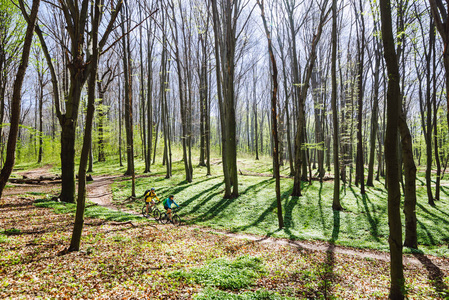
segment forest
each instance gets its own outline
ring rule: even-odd
[[[449,299],[449,64],[449,3],[441,0],[190,0],[0,0],[0,298],[31,298],[266,299]]]

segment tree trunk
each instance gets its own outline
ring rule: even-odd
[[[404,113],[399,116],[399,130],[401,137],[402,152],[404,160],[405,177],[404,198],[405,231],[405,235],[404,246],[416,249],[418,248],[417,239],[417,234],[416,227],[417,229],[416,208],[416,174],[417,170],[414,161],[413,156],[412,137],[409,130]]]
[[[236,129],[235,98],[234,77],[235,79],[235,52],[237,39],[236,35],[237,19],[240,9],[239,2],[223,2],[223,13],[219,14],[216,0],[212,0],[213,24],[214,29],[217,84],[218,98],[221,124],[222,138],[222,151],[223,169],[225,185],[225,191],[224,198],[235,198],[239,196],[238,187]]]
[[[152,162],[151,157],[153,146],[152,148],[153,142],[153,127],[154,129],[153,122],[153,63],[152,58],[153,48],[155,38],[150,39],[150,34],[151,31],[149,27],[148,31],[147,40],[148,55],[147,59],[148,67],[147,95],[147,129],[148,133],[147,144],[147,155],[146,159],[148,162],[148,172],[151,172],[151,166]],[[151,39],[152,41],[150,44]]]
[[[434,146],[435,152],[436,172],[435,195],[435,200],[440,200],[440,194],[441,174],[441,166],[439,150],[438,141],[437,121],[438,119],[438,110],[436,97],[437,89],[437,84],[436,80],[437,76],[433,76],[433,92],[432,96],[433,110],[434,118],[433,116]],[[433,70],[436,70],[436,55],[433,56]],[[434,54],[435,54],[435,43],[433,43],[433,50]]]
[[[43,92],[44,86],[42,80],[40,80],[39,107],[39,137],[38,156],[38,163],[41,163],[43,158]]]
[[[119,135],[119,159],[119,166],[121,167],[123,166],[122,157],[122,120],[123,116],[122,107],[122,102],[120,99],[122,96],[121,89],[120,78],[117,80],[119,81],[118,86],[118,93],[119,97],[118,106],[118,111]]]
[[[139,44],[140,66],[140,102],[141,110],[140,114],[141,118],[142,143],[143,151],[143,158],[145,165],[144,173],[148,173],[150,168],[149,165],[147,147],[147,143],[146,124],[147,124],[145,116],[145,97],[144,74],[143,51],[142,26],[143,28],[142,24],[139,28],[139,37],[140,39]],[[139,6],[139,22],[143,23],[142,14],[142,7]],[[149,95],[146,96],[149,97]]]
[[[282,213],[282,207],[280,189],[280,181],[278,149],[279,143],[278,139],[277,124],[278,119],[277,110],[277,91],[278,87],[277,76],[277,69],[275,57],[273,52],[272,45],[271,34],[268,28],[265,18],[263,3],[261,4],[259,0],[257,0],[257,4],[258,4],[261,10],[261,15],[266,35],[268,42],[268,49],[272,68],[272,76],[273,86],[271,103],[272,132],[274,145],[273,150],[274,173],[275,177],[276,185],[277,212],[279,229],[283,229],[284,225]]]
[[[127,170],[124,175],[132,175],[132,189],[131,194],[134,198],[136,196],[135,191],[135,186],[134,153],[133,130],[133,99],[132,92],[133,88],[132,83],[132,65],[129,35],[125,35],[125,21],[127,25],[127,30],[129,30],[128,7],[126,7],[125,12],[126,16],[126,20],[123,12],[121,15],[122,21],[121,28],[122,26],[122,34],[125,36],[122,38],[123,54],[123,60],[124,74],[125,78],[124,85],[125,95],[124,100],[125,126],[127,154]]]
[[[92,137],[92,130],[95,107],[95,95],[97,72],[99,51],[98,46],[98,30],[100,18],[100,5],[99,0],[96,0],[94,9],[95,11],[95,16],[93,16],[93,24],[94,30],[92,30],[92,49],[93,51],[90,64],[91,69],[90,70],[88,86],[88,96],[87,111],[85,123],[83,143],[80,159],[80,162],[78,176],[78,195],[74,226],[69,251],[79,251],[84,220],[84,216],[86,192],[86,170],[90,149],[91,151]]]
[[[93,155],[93,151],[92,146],[93,148],[92,140],[91,138],[91,142],[88,157],[89,155],[88,166],[87,172],[93,172],[93,159],[94,159]]]
[[[39,8],[40,0],[33,0],[31,11],[28,20],[28,25],[26,30],[22,52],[21,60],[17,71],[16,78],[14,83],[13,92],[11,103],[11,107],[10,130],[8,138],[5,163],[0,173],[0,199],[15,163],[15,152],[17,141],[21,108],[21,94],[22,86],[28,64],[33,35]],[[23,2],[21,0],[21,6],[23,6]]]
[[[360,182],[361,195],[365,194],[364,169],[363,141],[362,129],[363,115],[363,98],[364,94],[363,83],[364,61],[365,45],[365,32],[364,13],[363,8],[362,1],[360,1],[360,15],[359,15],[361,22],[361,37],[358,36],[357,42],[358,48],[358,74],[357,78],[358,94],[358,102],[357,125],[357,141],[356,176],[356,186]]]
[[[343,210],[340,202],[340,180],[339,151],[339,139],[338,141],[339,133],[338,115],[337,102],[337,83],[336,70],[337,48],[337,0],[333,0],[332,5],[332,54],[331,65],[332,93],[331,100],[333,124],[333,150],[334,172],[334,183],[333,198],[333,202],[332,206],[333,210]]]
[[[321,93],[320,91],[321,87],[318,81],[321,81],[321,71],[317,71],[315,70],[312,74],[312,92],[314,101],[315,123],[315,144],[316,142],[315,151],[318,162],[318,174],[320,182],[322,182],[325,173],[324,164],[324,138],[323,129],[322,125],[325,119],[322,117],[323,105],[321,101]]]
[[[167,179],[171,177],[171,167],[169,157],[169,126],[170,126],[168,117],[167,98],[168,81],[167,68],[167,55],[166,50],[167,40],[165,30],[165,22],[164,15],[162,15],[163,45],[161,60],[161,73],[160,87],[161,109],[161,116],[160,114],[162,128],[164,137],[164,161],[166,168],[166,177]]]
[[[404,299],[404,281],[402,255],[402,229],[400,211],[400,202],[401,198],[399,182],[397,151],[397,140],[399,113],[401,106],[400,79],[398,66],[395,49],[395,44],[392,31],[391,6],[389,0],[380,0],[381,26],[384,49],[384,55],[387,67],[388,75],[387,106],[387,122],[385,146],[387,169],[388,201],[388,216],[390,235],[389,234],[390,256],[390,275],[391,279],[390,286],[390,299]]]
[[[256,88],[257,80],[256,75],[254,69],[253,70],[253,105],[254,123],[255,129],[254,127],[254,132],[255,148],[256,160],[259,160],[259,146],[258,139],[259,141],[258,114],[257,102],[256,93]]]
[[[104,148],[105,147],[104,142],[104,120],[105,116],[104,99],[104,94],[101,88],[101,83],[99,80],[97,83],[99,91],[98,114],[98,161],[101,162],[105,162],[106,158]],[[119,117],[120,119],[120,114]]]
[[[374,167],[376,142],[378,127],[378,121],[379,91],[380,79],[379,81],[380,65],[381,56],[380,49],[380,41],[376,38],[374,42],[375,50],[375,58],[374,79],[374,83],[373,90],[374,88],[373,100],[373,104],[371,120],[370,146],[369,164],[368,171],[368,175],[366,185],[371,187],[374,186],[373,180],[374,178]],[[377,26],[377,22],[375,25],[375,31]],[[377,161],[380,163],[380,160]]]
[[[302,172],[301,167],[308,162],[304,161],[305,157],[305,150],[302,152],[303,141],[305,140],[304,133],[305,127],[304,104],[307,94],[310,80],[316,57],[316,50],[317,44],[321,37],[322,29],[329,13],[324,6],[321,11],[320,22],[318,26],[312,42],[309,61],[306,74],[297,103],[298,114],[297,121],[297,130],[295,138],[295,169],[294,184],[292,192],[292,196],[301,196],[301,174]]]
[[[429,43],[428,51],[425,51],[426,65],[426,92],[425,96],[426,104],[425,103],[426,111],[425,140],[426,142],[426,172],[425,174],[428,203],[429,205],[434,206],[435,204],[433,195],[432,190],[432,182],[431,178],[432,168],[432,120],[431,81],[431,59],[434,40],[434,27],[432,22],[431,22],[429,31],[430,33],[428,44]],[[424,112],[421,113],[424,114]]]

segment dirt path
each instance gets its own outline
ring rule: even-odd
[[[8,182],[8,187],[3,192],[2,196],[8,196],[19,195],[24,194],[30,192],[53,193],[55,189],[59,188],[60,181],[54,182],[49,181],[47,182],[42,182],[39,184],[20,184]],[[53,165],[48,164],[39,168],[31,170],[23,171],[12,171],[17,175],[23,178],[34,179],[38,179],[41,177],[50,177],[55,175],[49,172]]]
[[[279,245],[282,246],[288,245],[299,250],[305,249],[305,250],[325,252],[332,252],[341,254],[354,256],[365,259],[371,259],[383,261],[390,261],[389,253],[385,252],[367,249],[359,249],[340,246],[325,242],[315,241],[302,241],[274,238],[257,236],[248,234],[234,233],[197,226],[188,226],[193,230],[199,230],[206,233],[220,234],[228,237],[265,244]],[[88,196],[89,200],[102,206],[116,210],[121,210],[112,204],[112,192],[110,186],[114,179],[121,177],[119,176],[94,177],[94,182],[88,185]],[[449,271],[449,260],[444,258],[433,257],[420,254],[414,255],[404,255],[404,264],[408,263],[418,265],[424,265],[427,269],[436,271],[441,270]],[[139,215],[138,212],[127,212]]]
[[[112,194],[111,185],[115,179],[121,176],[103,176],[101,177],[95,177],[93,181],[87,185],[87,198],[98,205],[111,209],[116,210],[120,210],[115,206],[113,205],[112,200]]]
[[[18,175],[28,178],[36,179],[42,176],[47,177],[53,176],[55,174],[51,174],[49,171],[53,166],[50,164],[48,164],[36,169],[17,172]]]
[[[339,246],[330,243],[315,241],[303,241],[264,237],[254,235],[239,233],[234,233],[197,226],[188,226],[193,230],[199,230],[205,233],[211,233],[218,234],[237,239],[255,242],[263,244],[267,244],[283,246],[290,246],[299,250],[305,249],[310,251],[331,252],[347,255],[355,256],[359,258],[380,260],[388,262],[390,260],[389,253],[385,252],[367,249],[359,249]],[[112,192],[110,186],[115,178],[119,178],[120,176],[113,177],[109,176],[97,178],[88,187],[88,196],[89,200],[99,205],[115,210],[121,210],[112,204]],[[442,258],[419,255],[414,256],[408,255],[404,255],[404,263],[409,263],[419,265],[427,265],[427,267],[436,270],[441,269],[449,272],[449,260]],[[137,212],[125,211],[137,215],[141,215]]]
[[[327,242],[313,241],[302,241],[274,238],[257,236],[248,234],[234,233],[191,225],[189,228],[207,233],[211,233],[223,235],[232,238],[265,244],[278,245],[283,246],[287,245],[299,250],[319,251],[321,252],[336,253],[353,256],[365,259],[371,259],[389,262],[389,253],[385,252],[367,249],[359,249],[339,246]],[[119,175],[117,176],[102,176],[94,177],[94,181],[88,184],[87,189],[87,198],[98,205],[114,210],[121,211],[137,215],[141,214],[137,212],[123,210],[113,204],[111,185],[115,179],[123,177]],[[404,255],[404,263],[424,266],[429,272],[436,273],[443,271],[449,272],[449,259],[418,254],[412,255]],[[39,169],[18,173],[31,178],[48,175],[48,171],[52,166],[45,166]],[[36,191],[37,186],[32,186]],[[32,185],[24,185],[28,188]]]

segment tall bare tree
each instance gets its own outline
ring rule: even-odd
[[[400,211],[400,204],[401,196],[399,182],[398,151],[397,152],[398,142],[398,122],[401,105],[400,79],[398,63],[395,47],[395,43],[392,30],[391,5],[389,0],[380,0],[381,26],[385,59],[388,73],[387,110],[387,123],[385,143],[386,162],[387,168],[388,202],[388,209],[390,257],[390,299],[404,299],[404,282],[402,252],[402,229]]]
[[[2,194],[14,166],[15,162],[15,156],[21,111],[22,93],[22,86],[28,65],[29,58],[32,41],[40,3],[40,0],[33,0],[31,10],[29,16],[25,16],[28,24],[25,35],[20,64],[18,68],[14,84],[11,106],[10,130],[8,138],[5,163],[0,173],[0,198]],[[25,12],[23,0],[18,1]]]
[[[278,119],[279,117],[277,113],[277,97],[278,87],[277,74],[278,74],[276,61],[273,49],[271,33],[268,27],[265,15],[264,8],[264,0],[257,0],[257,4],[258,4],[261,11],[261,17],[263,22],[264,28],[268,43],[268,50],[270,58],[272,74],[272,83],[273,87],[271,99],[271,113],[272,127],[273,145],[274,143],[273,152],[273,159],[274,173],[276,185],[277,212],[279,229],[283,229],[284,225],[282,213],[282,208],[280,188],[280,172],[278,148],[279,148],[278,131]]]
[[[310,81],[315,63],[317,46],[322,34],[323,28],[328,18],[328,16],[331,10],[328,6],[328,0],[324,0],[320,5],[319,20],[312,38],[307,66],[305,69],[305,75],[301,86],[297,100],[297,128],[295,138],[295,167],[294,184],[292,192],[292,196],[301,196],[301,184],[302,172],[301,168],[304,158],[302,151],[303,144],[305,140],[304,133],[305,121],[304,108]]]
[[[357,22],[356,23],[358,28],[357,33],[357,93],[358,91],[357,98],[357,144],[356,167],[356,185],[360,184],[361,194],[365,194],[364,169],[363,139],[362,124],[363,126],[363,109],[364,87],[363,80],[364,70],[365,38],[365,20],[362,0],[354,2],[354,8]]]
[[[336,71],[337,49],[337,0],[332,0],[332,54],[331,63],[332,97],[331,104],[332,108],[333,128],[333,150],[334,172],[334,182],[333,201],[332,208],[335,210],[341,210],[342,208],[340,201],[340,170],[339,161],[340,163],[339,154],[339,127],[338,120],[337,97],[337,78]]]
[[[442,0],[429,0],[431,12],[437,29],[442,39],[444,45],[444,49],[442,55],[445,71],[445,77],[446,91],[449,91],[449,37],[449,18],[448,20],[449,12],[449,8],[444,4]],[[449,126],[449,93],[446,93],[446,98],[447,110],[446,115],[448,124]]]
[[[89,153],[91,148],[93,119],[95,110],[95,97],[98,62],[100,54],[111,32],[118,14],[122,6],[122,1],[118,1],[114,8],[106,30],[100,41],[99,35],[101,19],[104,15],[104,7],[101,3],[101,0],[97,0],[93,3],[90,1],[85,0],[86,4],[90,3],[90,13],[91,19],[89,23],[92,29],[89,33],[89,40],[92,51],[87,50],[87,59],[86,63],[89,67],[87,68],[89,80],[88,83],[88,101],[85,127],[78,174],[79,177],[77,205],[75,217],[75,222],[70,245],[68,251],[79,251],[84,220],[84,216],[86,192],[86,171]]]
[[[225,198],[233,198],[238,197],[239,193],[238,184],[237,161],[236,124],[235,99],[235,85],[234,87],[235,71],[236,47],[237,39],[240,34],[238,31],[238,22],[242,7],[242,1],[223,1],[219,7],[217,0],[211,0],[215,45],[215,51],[217,86],[221,128],[223,169],[225,185]]]
[[[135,179],[134,156],[133,118],[133,75],[132,77],[133,62],[131,56],[130,38],[127,33],[131,30],[129,14],[129,8],[125,1],[125,8],[121,15],[121,26],[123,38],[122,39],[123,62],[124,78],[124,108],[126,140],[127,168],[125,175],[129,175],[132,176],[132,197],[136,197],[135,190]]]

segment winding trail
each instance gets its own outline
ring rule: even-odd
[[[91,182],[87,185],[87,196],[89,200],[101,206],[111,209],[115,210],[119,210],[112,202],[112,192],[111,185],[115,179],[122,177],[120,176],[101,176],[93,178],[95,179]]]
[[[230,238],[270,245],[289,246],[300,251],[302,250],[315,251],[340,254],[353,256],[362,259],[370,259],[388,262],[390,260],[389,253],[385,252],[368,249],[360,249],[340,246],[328,242],[316,241],[302,241],[268,237],[264,237],[241,233],[235,233],[203,227],[195,225],[189,225],[189,229],[194,230],[199,230],[205,233],[219,234]],[[96,176],[93,181],[87,185],[87,196],[89,200],[99,205],[113,210],[120,211],[136,215],[141,215],[138,212],[121,209],[113,204],[111,184],[116,180],[125,178],[121,174],[114,176]],[[404,255],[404,264],[411,264],[425,267],[430,274],[442,274],[442,276],[449,276],[449,259],[420,254],[414,254],[412,255]],[[20,175],[24,175],[28,177],[37,177],[50,174],[48,172],[51,166],[46,165],[41,168],[29,171],[17,173]],[[32,187],[35,191],[40,188],[45,189],[46,185],[19,185],[27,189]],[[15,194],[17,184],[13,189],[8,189],[11,194]],[[148,177],[148,175],[142,175],[138,177]],[[164,225],[155,225],[159,227]]]
[[[389,262],[390,258],[389,253],[385,252],[368,249],[360,249],[340,246],[328,242],[314,241],[304,241],[265,237],[241,233],[233,233],[221,230],[212,229],[194,225],[188,226],[193,230],[199,230],[205,233],[209,233],[218,234],[232,238],[264,244],[284,246],[289,246],[298,250],[303,250],[316,251],[354,256],[363,259],[371,259]],[[95,177],[93,183],[88,185],[88,196],[89,200],[99,205],[115,210],[121,210],[112,204],[112,191],[110,186],[114,179],[122,178],[124,176],[104,176],[102,177]],[[441,272],[442,269],[449,274],[449,260],[445,258],[436,257],[420,254],[404,255],[404,264],[409,264],[420,265],[433,272]],[[141,215],[137,212],[125,211],[137,215]]]

